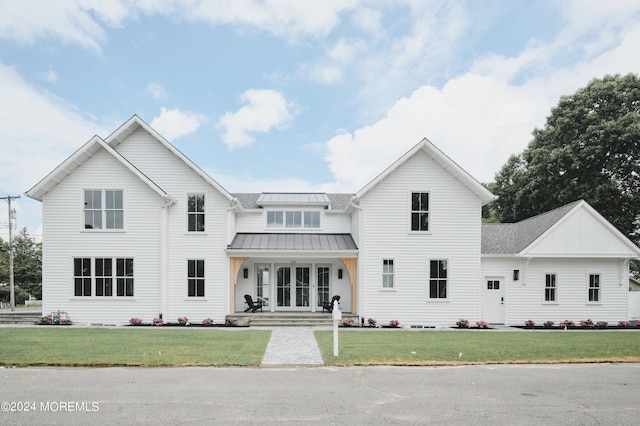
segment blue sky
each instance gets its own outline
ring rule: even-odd
[[[623,0],[593,1],[478,0],[474,1],[256,0],[217,1],[189,0],[140,1],[114,0],[21,1],[0,0],[0,196],[22,194],[97,133],[104,138],[135,113],[142,117],[230,192],[293,191],[355,192],[425,136],[481,182],[489,182],[511,154],[521,152],[561,97],[606,74],[640,73],[640,2]],[[41,233],[41,204],[23,197],[16,202],[18,227],[27,226],[36,237]],[[7,238],[7,205],[0,205],[0,237]]]

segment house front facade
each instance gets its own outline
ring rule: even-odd
[[[136,115],[105,139],[94,137],[25,194],[43,203],[43,312],[66,311],[76,322],[94,324],[124,324],[133,316],[148,321],[161,315],[168,322],[185,315],[194,323],[210,317],[217,322],[246,308],[245,294],[263,303],[265,312],[320,312],[333,295],[340,295],[341,310],[383,323],[395,318],[405,325],[450,325],[460,318],[510,324],[530,319],[553,320],[592,318],[612,321],[628,319],[626,287],[629,259],[640,257],[640,250],[583,201],[518,224],[481,225],[481,208],[495,196],[425,138],[355,194],[299,193],[229,193]]]

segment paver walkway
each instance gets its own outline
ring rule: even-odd
[[[273,329],[262,363],[263,366],[284,365],[323,365],[323,360],[319,349],[313,334],[313,328],[309,327],[278,327]]]

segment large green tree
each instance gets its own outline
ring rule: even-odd
[[[29,235],[27,228],[22,228],[13,239],[14,259],[14,282],[16,290],[16,294],[21,290],[25,294],[29,294],[38,299],[41,299],[42,291],[42,245]],[[9,283],[9,265],[8,242],[0,240],[0,245],[3,249],[0,253],[0,283]],[[0,296],[4,300],[4,295]]]
[[[521,154],[512,156],[495,176],[495,182],[488,184],[489,189],[500,197],[489,207],[489,216],[503,222],[514,222],[552,209],[579,199],[584,199],[630,239],[640,246],[640,79],[635,73],[623,76],[617,75],[592,80],[589,84],[572,95],[562,97],[547,119],[544,128],[533,130],[533,139]]]

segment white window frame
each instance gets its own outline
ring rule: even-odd
[[[542,285],[543,291],[542,296],[543,304],[558,304],[559,298],[559,274],[556,272],[543,272],[543,278]],[[554,282],[554,287],[547,287],[547,276],[551,276],[555,277]],[[554,299],[552,300],[547,300],[547,289],[553,289]]]
[[[125,190],[120,188],[84,188],[81,190],[82,214],[82,218],[81,220],[83,232],[124,232],[126,227],[125,213],[126,209],[126,198]],[[100,192],[100,208],[86,209],[85,197],[87,191]],[[122,208],[120,209],[115,208],[107,209],[107,192],[120,192],[122,195]],[[115,212],[121,212],[122,218],[122,227],[115,228],[107,228],[107,222],[108,212]],[[86,214],[88,211],[99,212],[101,223],[101,228],[87,228]]]
[[[380,261],[380,289],[384,291],[394,291],[397,289],[396,284],[396,278],[397,264],[394,258],[381,258]],[[391,272],[385,272],[385,262],[391,262],[391,266],[392,268]],[[385,277],[391,277],[391,286],[385,286]]]
[[[202,258],[189,258],[186,263],[187,268],[186,273],[186,300],[204,300],[207,294],[206,289],[206,260]],[[192,276],[194,277],[189,276],[189,262],[196,262],[194,270],[196,275]],[[194,281],[194,296],[190,295],[189,292],[190,281]],[[202,277],[197,274],[198,269],[197,262],[202,262]],[[202,281],[202,295],[198,295],[198,281]]]
[[[586,304],[591,305],[602,305],[602,274],[597,272],[588,272],[587,275]],[[598,287],[592,287],[591,285],[591,276],[598,276]],[[590,300],[591,290],[597,290],[598,299],[594,301]]]
[[[281,209],[277,210],[267,210],[265,217],[265,229],[285,229],[288,231],[319,230],[321,229],[322,221],[322,212],[317,210],[293,209]],[[312,217],[310,222],[308,216],[309,215],[317,216],[317,220],[318,226],[311,226],[314,222]]]
[[[186,204],[185,208],[186,214],[186,230],[188,234],[205,234],[207,227],[207,194],[204,192],[193,192],[187,194],[186,199]],[[203,202],[202,211],[195,211],[191,212],[189,209],[189,200],[193,197],[199,197],[203,197]],[[196,229],[190,231],[190,219],[192,215],[196,217]],[[203,216],[202,230],[197,230],[197,216],[201,215]],[[197,208],[197,202],[196,204],[196,210]]]
[[[419,235],[431,234],[432,230],[432,202],[431,191],[427,190],[410,190],[408,193],[408,208],[409,212],[408,219],[408,232],[412,234],[421,234]],[[427,194],[428,198],[428,210],[413,210],[413,194],[416,193],[423,194]],[[418,229],[416,230],[413,229],[413,217],[414,213],[427,213],[427,229],[425,230]]]
[[[428,260],[428,267],[427,290],[427,301],[448,301],[450,298],[450,278],[451,263],[448,258],[433,258]],[[445,281],[445,287],[446,297],[431,297],[431,280],[441,281]],[[431,262],[446,262],[446,277],[444,278],[437,276],[433,277],[432,274]]]
[[[71,293],[73,298],[85,300],[91,299],[98,300],[133,300],[135,297],[135,258],[131,256],[78,256],[72,258],[72,278]],[[111,275],[96,275],[96,260],[103,260],[107,259],[111,260]],[[76,295],[75,287],[76,279],[90,280],[90,295]],[[109,279],[111,282],[111,295],[97,295],[97,281],[100,279]],[[85,260],[89,260],[90,273],[87,275],[76,275],[75,266],[76,260]],[[125,260],[125,270],[122,275],[118,275],[118,260]],[[131,275],[126,275],[126,261],[131,259]],[[127,280],[131,280],[131,284],[132,294],[127,296]],[[119,294],[119,280],[124,280],[122,283],[123,294]]]

